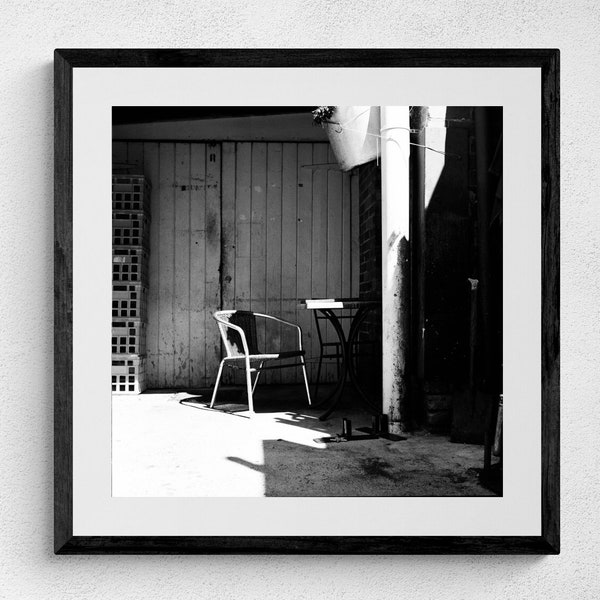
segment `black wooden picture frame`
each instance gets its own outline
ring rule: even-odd
[[[135,554],[253,553],[274,554],[554,554],[559,552],[559,161],[559,51],[551,49],[461,50],[450,49],[372,50],[363,49],[327,50],[156,50],[144,49],[108,50],[58,49],[54,56],[55,156],[55,336],[54,342],[55,370],[54,512],[55,516],[55,552],[59,554],[97,554],[112,553]],[[447,537],[443,536],[298,536],[294,537],[120,536],[85,537],[73,535],[73,248],[73,69],[80,67],[178,67],[327,67],[350,68],[362,67],[443,68],[539,68],[541,73],[542,146],[541,150],[542,282],[542,407],[541,418],[542,520],[540,536]]]

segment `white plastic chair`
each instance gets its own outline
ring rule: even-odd
[[[213,316],[217,322],[227,355],[221,360],[211,402],[210,409],[214,406],[224,365],[229,362],[232,366],[236,366],[236,362],[243,364],[239,368],[245,368],[248,401],[250,414],[254,414],[253,395],[262,370],[302,366],[308,404],[311,405],[311,401],[304,357],[305,352],[302,346],[302,331],[298,325],[273,316],[248,311],[234,310],[224,310],[215,312]],[[274,353],[263,353],[258,348],[258,343],[256,325],[256,318],[268,319],[296,329],[298,333],[298,349]],[[291,359],[299,357],[300,363],[285,364],[272,367],[262,367],[267,361]],[[253,383],[251,373],[257,373]],[[258,367],[251,366],[258,363]]]

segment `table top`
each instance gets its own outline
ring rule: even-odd
[[[358,298],[308,298],[303,300],[300,300],[298,306],[307,310],[328,309],[353,309],[370,306],[376,306],[381,304],[381,302],[377,300],[366,300]]]

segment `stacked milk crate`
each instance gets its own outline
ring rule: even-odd
[[[146,388],[146,352],[145,343],[147,319],[149,233],[150,213],[150,184],[143,175],[113,175],[112,186],[112,232],[113,236],[112,277],[112,392],[117,393],[140,393]]]

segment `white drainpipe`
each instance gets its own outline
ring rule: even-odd
[[[409,190],[409,157],[410,153],[409,106],[381,106],[381,174],[382,196],[382,288],[383,412],[389,416],[390,433],[400,433],[407,424],[406,406],[409,390],[408,361],[410,322],[409,318],[410,302],[410,273],[409,250],[410,217]]]

